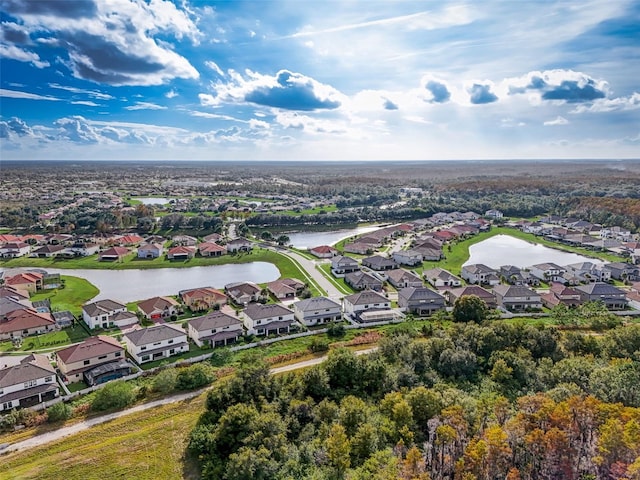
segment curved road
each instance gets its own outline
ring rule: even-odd
[[[80,432],[92,427],[133,413],[142,411],[159,406],[191,399],[200,395],[211,387],[207,387],[198,390],[170,396],[154,401],[135,406],[124,410],[91,418],[50,432],[45,433],[11,444],[0,444],[0,454],[3,454],[20,450],[24,450],[49,443]],[[319,364],[326,360],[327,355],[320,357],[298,362],[280,367],[273,368],[269,371],[273,374],[283,373]],[[375,351],[378,347],[372,347],[362,350],[353,352],[357,355],[367,354]]]

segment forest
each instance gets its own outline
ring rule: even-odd
[[[376,352],[359,356],[346,349],[331,350],[327,361],[302,372],[272,377],[261,361],[246,362],[227,382],[220,382],[208,393],[207,408],[191,435],[189,449],[201,462],[203,479],[332,479],[369,480],[457,479],[464,480],[640,479],[640,325],[617,327],[599,335],[583,330],[561,331],[556,328],[492,321],[483,323],[455,323],[451,328],[398,326],[382,339]]]

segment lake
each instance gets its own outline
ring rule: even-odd
[[[497,268],[503,265],[514,265],[522,269],[536,264],[549,262],[562,266],[570,264],[589,261],[595,264],[602,264],[602,261],[577,254],[565,252],[529,242],[506,235],[497,235],[488,239],[473,245],[469,249],[470,259],[462,265],[475,264],[484,264],[492,268]]]
[[[130,199],[140,201],[142,204],[147,205],[162,205],[170,203],[170,199],[166,198],[156,197],[133,197]]]
[[[286,234],[290,237],[290,244],[297,248],[302,249],[311,248],[322,245],[333,245],[345,238],[366,233],[380,229],[382,225],[374,225],[372,226],[365,226],[348,229],[312,232],[298,232]]]
[[[185,268],[165,268],[138,270],[57,269],[47,268],[47,272],[84,278],[97,287],[101,291],[93,300],[106,299],[108,298],[126,303],[158,296],[169,295],[176,295],[180,290],[208,286],[221,289],[228,283],[247,281],[258,283],[266,283],[280,278],[280,272],[275,265],[265,262],[250,262],[252,263],[189,267]]]

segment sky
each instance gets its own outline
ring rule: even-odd
[[[159,0],[1,0],[0,11],[0,160],[362,160],[640,158],[640,0],[519,0],[468,2],[389,0],[245,1]]]

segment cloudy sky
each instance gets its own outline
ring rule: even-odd
[[[616,0],[517,0],[471,2],[346,0],[342,1],[66,0],[1,0],[0,5],[0,159],[203,159],[298,160],[582,158],[640,158],[640,1]]]

